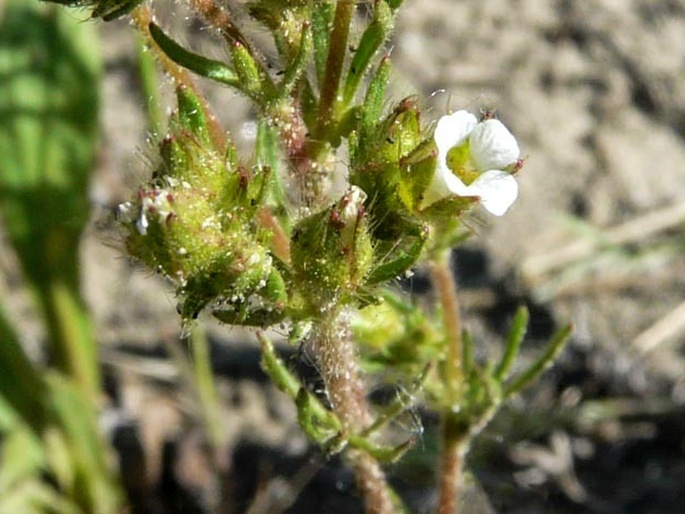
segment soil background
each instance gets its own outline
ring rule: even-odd
[[[532,324],[525,351],[532,355],[560,323],[574,323],[574,340],[555,367],[521,399],[515,400],[477,441],[470,456],[471,485],[464,500],[464,512],[551,513],[595,512],[672,514],[685,512],[685,201],[685,3],[681,0],[405,0],[392,43],[395,99],[417,93],[425,98],[423,120],[426,124],[452,109],[493,110],[518,138],[527,161],[519,177],[521,197],[502,219],[478,213],[469,221],[477,235],[453,256],[468,324],[485,353],[497,354],[500,339],[518,304],[529,305]],[[103,95],[103,149],[93,190],[94,222],[84,241],[83,258],[86,293],[96,320],[113,399],[105,421],[122,455],[122,468],[139,513],[212,512],[208,506],[221,495],[230,499],[222,512],[361,513],[350,475],[339,462],[322,457],[299,435],[291,406],[265,381],[253,335],[205,320],[222,393],[222,420],[230,444],[219,459],[227,477],[212,472],[190,398],[166,356],[168,345],[178,344],[180,329],[173,296],[162,280],[130,264],[119,249],[110,211],[144,178],[149,154],[134,46],[126,21],[101,24],[107,75]],[[390,468],[391,475],[417,512],[430,512],[435,495],[427,484],[435,420],[418,408],[406,431],[425,434],[408,463]],[[234,94],[202,82],[217,112],[244,151],[250,152],[253,112]],[[24,321],[26,344],[39,346],[42,335],[20,290],[10,284],[16,318]],[[216,58],[227,55],[212,34],[195,24],[186,39],[195,49]],[[430,294],[420,269],[402,286],[418,294]],[[183,27],[186,18],[161,16],[170,27]]]

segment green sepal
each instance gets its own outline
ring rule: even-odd
[[[290,95],[292,91],[306,71],[310,56],[312,52],[313,44],[312,28],[310,23],[303,23],[299,46],[296,54],[292,61],[288,64],[284,77],[279,85],[280,93],[284,97]]]
[[[356,137],[356,129],[363,114],[362,107],[357,105],[346,110],[342,115],[336,128],[337,132],[333,139],[340,140],[338,139],[345,138]]]
[[[415,150],[422,141],[422,136],[417,99],[414,97],[407,97],[400,101],[391,114],[387,117],[379,131],[384,138],[381,142],[382,159],[386,161],[400,163]]]
[[[288,296],[285,282],[277,270],[272,269],[266,281],[265,286],[252,293],[247,299],[230,303],[230,309],[226,308],[211,307],[212,315],[221,321],[228,324],[260,327],[265,328],[280,322],[285,318]],[[225,302],[222,307],[226,306]]]
[[[369,225],[362,199],[363,192],[353,186],[339,201],[329,207],[300,220],[293,230],[291,241],[291,253],[293,269],[303,292],[309,301],[313,309],[319,309],[335,299],[340,300],[355,292],[364,282],[373,263],[373,247],[369,231]]]
[[[392,67],[390,59],[386,56],[381,61],[367,89],[362,109],[362,116],[360,124],[360,136],[364,139],[372,135],[382,115],[386,100],[385,93],[389,80]]]
[[[244,44],[235,41],[231,43],[230,50],[231,60],[238,83],[238,88],[249,97],[256,101],[260,100],[262,96],[265,92],[274,93],[268,90],[273,88],[264,72],[263,74],[254,58]]]
[[[383,261],[374,268],[369,275],[366,283],[369,285],[379,284],[400,277],[414,265],[421,255],[425,243],[428,237],[428,232],[427,228],[421,225],[406,220],[403,224],[405,228],[403,236],[389,244],[377,243],[379,245],[376,249],[376,255],[384,255]],[[388,246],[388,252],[382,252],[382,246]]]
[[[361,38],[356,51],[350,64],[344,87],[344,98],[343,103],[346,105],[352,101],[357,91],[359,85],[376,53],[383,44],[391,31],[392,25],[392,12],[386,3],[382,1],[375,4],[374,17],[372,21],[365,30]]]
[[[213,60],[187,50],[170,38],[155,23],[150,23],[149,28],[151,36],[155,42],[160,48],[171,60],[197,74],[238,89],[242,88],[240,81],[232,69],[225,64],[219,61]]]
[[[423,202],[425,194],[434,176],[436,167],[437,150],[432,140],[426,140],[421,143],[407,156],[401,159],[400,164],[400,171],[398,193],[401,200],[405,207],[411,212],[415,213],[419,211]]]
[[[479,202],[479,197],[468,197],[450,196],[433,203],[421,211],[421,216],[430,221],[440,222],[448,218],[452,218],[456,219],[473,207]]]
[[[191,89],[184,85],[181,85],[176,88],[176,92],[178,107],[178,118],[181,126],[185,128],[197,138],[201,144],[207,145],[211,145],[211,139],[208,127],[203,104]]]
[[[290,226],[290,218],[288,213],[288,209],[290,202],[286,193],[282,178],[277,171],[281,165],[279,141],[276,129],[266,121],[262,119],[258,122],[256,139],[255,144],[255,153],[256,163],[259,168],[269,172],[269,184],[260,205],[268,205],[278,217],[284,227]]]

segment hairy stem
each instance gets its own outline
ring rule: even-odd
[[[332,408],[342,423],[344,430],[351,433],[361,433],[371,422],[371,417],[366,399],[364,382],[360,374],[356,350],[349,326],[349,313],[345,312],[325,313],[313,337],[314,348]],[[365,513],[370,514],[391,514],[395,512],[395,505],[383,471],[377,460],[362,450],[354,449],[347,452],[346,456],[355,472],[358,487],[365,500]]]
[[[440,438],[442,447],[439,468],[439,496],[437,514],[456,514],[462,474],[466,438],[463,429],[454,419],[455,407],[459,406],[464,383],[462,330],[459,304],[456,286],[449,264],[449,252],[443,252],[431,261],[430,270],[431,281],[436,292],[442,313],[447,349],[443,372],[447,394],[446,403],[443,408]]]
[[[254,52],[246,39],[240,31],[232,22],[228,13],[223,9],[213,0],[188,0],[191,7],[210,24],[220,30],[223,36],[230,40],[238,42],[247,48],[254,57]]]
[[[443,323],[447,347],[447,351],[444,368],[444,379],[448,389],[450,402],[454,403],[459,397],[463,384],[463,365],[462,361],[463,347],[460,309],[455,280],[449,266],[449,252],[443,252],[430,263],[430,273],[431,281],[436,292],[442,313]]]
[[[442,445],[438,473],[438,482],[439,492],[437,514],[457,514],[460,491],[462,484],[463,460],[466,448],[467,439],[464,433],[455,429],[450,414],[445,412],[442,420],[440,436]]]

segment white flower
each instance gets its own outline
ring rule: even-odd
[[[482,205],[494,215],[502,216],[518,197],[518,186],[514,176],[503,170],[517,161],[520,151],[515,138],[499,120],[489,119],[478,122],[475,116],[463,109],[452,114],[444,116],[439,120],[433,137],[438,151],[436,171],[425,195],[424,207],[450,195],[466,197],[478,197]]]

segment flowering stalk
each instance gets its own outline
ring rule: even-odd
[[[463,215],[478,205],[498,217],[507,211],[518,197],[519,146],[508,128],[488,114],[481,120],[463,110],[441,117],[431,134],[421,117],[418,98],[408,97],[389,106],[386,89],[391,75],[390,57],[377,58],[390,35],[401,0],[375,0],[358,37],[351,28],[358,2],[351,0],[250,0],[238,9],[231,3],[221,7],[215,0],[189,0],[190,7],[226,39],[228,59],[216,60],[191,52],[154,23],[149,8],[139,5],[131,15],[146,44],[176,84],[178,110],[170,117],[166,137],[160,137],[153,173],[134,198],[119,207],[128,253],[164,276],[175,287],[184,324],[190,325],[203,311],[228,324],[256,327],[265,372],[295,402],[300,427],[329,454],[341,452],[354,470],[367,514],[390,514],[403,510],[386,481],[381,463],[397,460],[413,441],[390,446],[378,443],[378,431],[408,408],[402,401],[377,415],[368,405],[360,358],[371,358],[353,324],[374,308],[386,309],[371,325],[381,368],[409,381],[416,394],[425,386],[427,403],[442,416],[439,514],[455,514],[464,456],[471,438],[488,422],[502,401],[538,376],[563,346],[567,332],[553,339],[547,351],[523,375],[508,376],[526,330],[519,316],[499,366],[480,368],[473,360],[472,341],[461,325],[458,298],[449,263],[450,249],[463,239]],[[250,101],[259,121],[253,156],[241,157],[191,80],[188,70],[230,88]],[[324,405],[286,368],[262,330],[276,325],[289,329],[288,341],[311,343],[330,405]],[[391,283],[421,262],[428,263],[442,315],[442,324],[390,293]],[[53,0],[61,3],[87,5],[95,16],[108,20],[128,13],[140,0],[87,0]],[[242,29],[255,21],[272,34],[276,55],[265,56]],[[205,367],[196,370],[206,404],[213,404],[204,345],[195,348]],[[387,321],[395,314],[399,321],[385,331],[377,320]],[[400,326],[404,333],[392,338]]]
[[[312,343],[328,397],[333,410],[339,416],[344,431],[351,433],[360,433],[371,424],[372,418],[366,399],[366,388],[360,373],[356,344],[352,338],[349,325],[350,313],[343,311],[336,313],[329,313],[318,324],[312,338]],[[370,514],[391,514],[397,511],[382,469],[378,461],[362,449],[354,449],[345,453],[355,472],[358,486],[365,501],[365,513]]]
[[[467,441],[463,428],[453,422],[453,409],[459,402],[465,384],[462,359],[463,349],[461,318],[456,285],[449,266],[449,253],[443,251],[431,261],[430,272],[432,284],[436,291],[441,309],[447,348],[443,374],[447,390],[447,406],[441,414],[440,438],[441,444],[440,462],[438,471],[439,481],[439,494],[437,514],[455,514],[462,475],[463,461]]]

